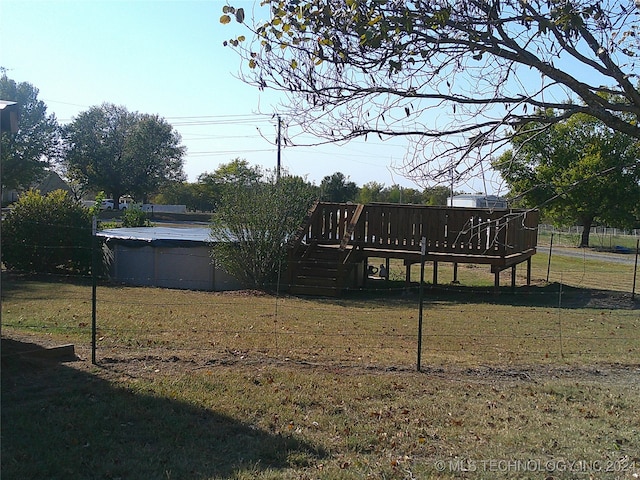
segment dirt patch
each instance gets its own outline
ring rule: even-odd
[[[306,370],[352,376],[385,375],[417,375],[447,381],[494,385],[504,385],[529,383],[540,384],[553,380],[573,380],[577,382],[594,382],[624,386],[640,384],[640,364],[606,364],[553,366],[543,365],[481,365],[476,367],[440,366],[424,365],[419,373],[413,366],[401,365],[380,365],[357,363],[324,363],[286,357],[275,357],[257,352],[231,351],[206,353],[201,351],[192,352],[158,348],[146,351],[142,354],[125,350],[119,351],[112,350],[107,356],[98,356],[98,366],[107,377],[111,374],[133,378],[144,377],[160,373],[164,375],[183,374],[204,370],[210,371],[232,368],[242,369],[275,368],[286,370]],[[17,336],[12,334],[12,338],[2,338],[3,364],[16,353],[31,349],[35,346],[50,347],[55,346],[49,339],[28,335]],[[86,371],[94,371],[97,366],[91,364],[91,349],[80,346],[76,348],[77,361],[67,364],[73,368]],[[44,363],[54,361],[38,359],[34,365],[41,369]]]

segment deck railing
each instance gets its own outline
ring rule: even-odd
[[[450,207],[438,207],[391,204],[373,204],[363,205],[319,202],[297,238],[307,243],[344,245],[347,238],[349,245],[365,249],[399,250],[413,252],[420,251],[421,238],[426,238],[428,252],[470,255],[506,256],[536,248],[539,211]]]

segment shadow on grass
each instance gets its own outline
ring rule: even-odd
[[[291,437],[271,434],[222,414],[182,402],[115,386],[96,375],[73,368],[68,365],[21,355],[20,351],[40,349],[37,345],[2,339],[2,435],[1,466],[3,478],[150,478],[226,478],[244,474],[250,476],[266,470],[276,471],[286,468],[303,467],[324,454],[319,449]]]
[[[615,291],[579,288],[557,283],[550,283],[543,285],[520,286],[514,289],[510,287],[501,287],[497,290],[492,287],[471,287],[460,285],[437,285],[425,284],[424,289],[424,302],[467,304],[487,304],[521,306],[555,307],[568,308],[627,309],[631,310],[640,308],[640,292],[633,300],[630,293]],[[419,285],[413,282],[408,290],[404,281],[389,281],[382,283],[378,283],[373,287],[345,292],[342,299],[351,302],[360,302],[383,301],[386,305],[419,302]]]

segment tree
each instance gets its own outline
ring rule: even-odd
[[[383,202],[383,193],[385,188],[384,184],[374,181],[370,182],[366,183],[358,189],[357,199],[358,203],[365,204],[376,202]]]
[[[448,206],[448,199],[452,193],[449,187],[441,186],[435,186],[433,187],[428,187],[424,190],[423,195],[423,199],[425,204],[431,206]]]
[[[121,195],[128,194],[145,202],[148,196],[158,191],[163,185],[184,180],[183,163],[184,147],[180,145],[181,138],[165,120],[157,116],[129,112],[123,107],[105,103],[80,114],[65,130],[65,138],[67,142],[67,150],[64,162],[69,177],[82,182],[91,188],[106,191],[117,202]]]
[[[286,269],[286,243],[297,230],[316,197],[316,189],[301,178],[283,175],[277,183],[272,179],[232,184],[224,192],[222,201],[213,216],[212,225],[212,236],[216,241],[213,248],[213,258],[226,271],[249,287],[256,288],[271,288],[275,285],[281,270]]]
[[[236,158],[226,164],[222,164],[212,173],[205,172],[198,177],[198,182],[202,183],[220,185],[233,185],[235,186],[250,185],[258,181],[263,177],[259,167],[251,167],[246,159]]]
[[[249,27],[253,41],[240,34],[224,43],[236,49],[247,65],[241,78],[257,87],[282,90],[292,96],[282,105],[286,114],[300,122],[303,129],[331,142],[372,135],[406,137],[413,140],[402,167],[405,175],[420,182],[434,178],[447,181],[451,171],[458,172],[458,182],[491,159],[518,134],[527,133],[518,127],[532,122],[559,123],[578,113],[591,115],[611,129],[640,140],[640,93],[637,88],[636,58],[640,53],[639,11],[632,0],[615,1],[563,0],[417,0],[410,2],[367,0],[267,0],[269,20],[257,19]],[[232,17],[244,24],[245,9],[224,5],[221,23],[230,23]],[[538,115],[547,108],[554,108],[555,116]]]
[[[549,128],[539,129],[545,122],[524,126],[523,130],[530,133],[516,137],[513,141],[513,150],[505,153],[494,165],[510,187],[512,196],[528,207],[539,207],[557,223],[562,224],[577,222],[584,227],[580,246],[589,247],[589,231],[594,222],[601,222],[611,226],[632,227],[638,222],[637,207],[640,202],[640,142],[630,136],[613,130],[591,116],[579,114]],[[555,116],[555,112],[548,111],[546,115]]]
[[[390,203],[413,204],[423,204],[422,192],[412,188],[407,188],[396,184],[391,187],[386,189],[385,190],[386,201]]]
[[[0,99],[17,102],[19,109],[19,128],[17,133],[1,132],[1,149],[2,187],[13,189],[26,189],[44,177],[47,169],[58,154],[59,136],[59,127],[54,115],[47,115],[47,108],[44,102],[38,99],[38,89],[26,82],[17,83],[7,77],[3,72],[0,81]]]
[[[89,211],[73,199],[64,190],[56,190],[43,197],[38,191],[30,190],[20,197],[19,201],[7,214],[2,226],[2,261],[7,268],[30,272],[47,273],[61,273],[88,274],[91,268],[92,222]]]
[[[187,209],[191,211],[209,211],[213,210],[213,205],[202,184],[197,183],[181,182],[174,182],[160,188],[159,193],[151,197],[151,203],[162,204],[182,204],[186,205]]]
[[[198,177],[197,182],[200,187],[205,198],[206,198],[211,210],[215,211],[217,207],[221,202],[226,190],[230,188],[235,189],[239,187],[248,186],[252,185],[260,181],[263,175],[259,167],[251,167],[245,159],[236,158],[228,163],[222,164],[212,173],[205,172]]]
[[[332,175],[324,177],[320,185],[320,197],[322,201],[343,203],[355,200],[356,196],[358,192],[358,188],[356,184],[348,179],[345,175],[340,172],[337,172]]]

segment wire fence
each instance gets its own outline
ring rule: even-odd
[[[600,226],[596,226],[590,228],[590,246],[594,248],[605,249],[615,249],[616,246],[624,246],[632,248],[640,237],[640,229],[623,229]],[[545,224],[538,225],[538,245],[549,245],[552,234],[554,239],[554,244],[558,246],[569,247],[577,247],[580,243],[583,230],[582,226],[561,227]]]
[[[370,277],[362,288],[353,289],[338,298],[293,297],[286,294],[287,284],[276,285],[273,294],[250,290],[211,292],[122,285],[102,280],[97,284],[93,318],[92,276],[46,275],[35,277],[4,272],[2,283],[2,335],[24,335],[77,344],[86,350],[92,343],[92,319],[95,323],[97,362],[186,362],[196,368],[238,362],[291,362],[319,364],[335,368],[350,366],[391,369],[413,367],[416,361],[420,291],[418,284],[420,265],[412,266],[410,285],[405,284],[405,268],[400,260],[390,264],[389,279]],[[505,288],[496,293],[488,265],[459,265],[457,284],[448,280],[451,266],[440,265],[440,284],[427,283],[423,297],[422,362],[429,365],[509,365],[515,363],[584,362],[637,363],[640,358],[640,312],[634,289],[637,267],[631,254],[592,259],[583,248],[573,257],[540,252],[533,257],[532,286],[524,286],[525,272],[519,272],[516,291]],[[425,265],[427,280],[434,266]],[[149,286],[160,278],[147,276]],[[504,271],[506,285],[512,272]],[[186,248],[180,255],[190,256]]]
[[[96,349],[98,362],[120,361],[181,360],[197,366],[242,361],[278,361],[307,362],[337,366],[355,365],[388,368],[410,368],[416,362],[419,301],[418,292],[400,287],[387,287],[351,292],[338,299],[278,296],[252,291],[219,293],[105,285],[97,286]],[[557,284],[496,295],[490,287],[430,286],[425,292],[422,356],[424,364],[502,364],[568,361],[637,363],[640,356],[640,315],[637,304],[628,295],[613,291],[593,291]],[[47,278],[39,281],[21,279],[15,283],[15,288],[3,289],[3,333],[26,332],[47,338],[89,346],[91,341],[91,289],[86,281]]]

